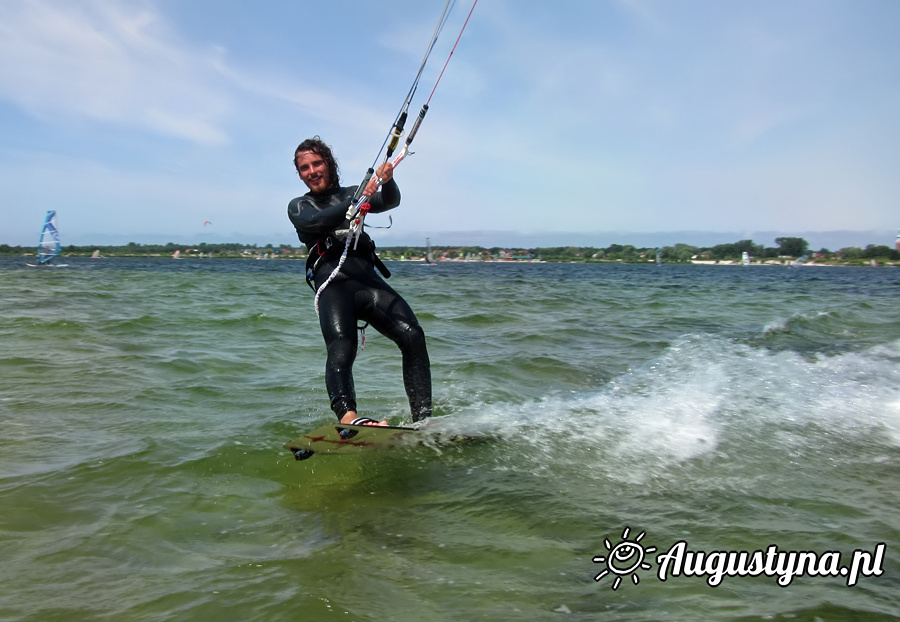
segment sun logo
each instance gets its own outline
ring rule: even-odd
[[[628,539],[631,527],[626,527],[622,534],[622,540],[613,547],[608,538],[603,541],[609,552],[608,556],[595,556],[592,561],[596,563],[604,563],[608,566],[594,578],[598,582],[609,573],[616,575],[611,589],[617,590],[621,583],[623,576],[631,575],[631,579],[636,586],[640,582],[636,571],[640,569],[647,570],[651,569],[651,565],[643,560],[647,555],[656,551],[656,547],[644,548],[640,541],[646,534],[642,531],[633,541]]]

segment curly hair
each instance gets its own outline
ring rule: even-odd
[[[331,147],[324,143],[320,137],[317,135],[301,142],[296,149],[294,155],[294,165],[297,169],[297,155],[304,151],[310,151],[322,157],[328,167],[331,189],[339,187],[340,179],[339,167],[333,155]]]

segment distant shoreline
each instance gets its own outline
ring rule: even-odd
[[[900,267],[900,261],[881,261],[863,260],[841,261],[808,261],[795,265],[796,258],[785,258],[781,259],[755,260],[746,265],[739,260],[699,260],[679,261],[663,260],[659,265],[723,266],[744,267],[757,267],[761,266],[802,268],[811,267]],[[212,257],[196,255],[182,255],[176,258],[164,253],[132,254],[109,254],[94,258],[87,254],[79,253],[64,253],[58,256],[65,259],[72,258],[94,259],[98,261],[106,259],[170,259],[174,261],[195,260],[217,260],[226,259],[250,261],[306,261],[306,256],[279,256],[257,257],[234,255],[216,255]],[[656,261],[652,259],[631,260],[590,258],[578,260],[564,259],[436,259],[432,264],[492,264],[509,265],[561,263],[568,264],[591,264],[656,265]],[[428,264],[422,257],[407,258],[382,257],[385,262]],[[23,259],[36,257],[36,253],[24,253],[19,255],[4,254],[0,257],[19,258]]]
[[[833,251],[827,249],[813,250],[805,239],[796,237],[777,237],[775,247],[766,247],[749,239],[707,247],[700,247],[679,243],[672,246],[641,248],[631,245],[612,244],[604,248],[589,246],[533,247],[433,246],[381,246],[377,251],[382,261],[423,261],[427,258],[435,262],[566,263],[597,263],[723,265],[742,265],[748,258],[751,265],[888,266],[900,266],[900,249],[882,245],[868,245],[864,248],[848,247]],[[288,259],[306,260],[308,253],[305,246],[241,244],[237,243],[177,245],[173,243],[146,245],[132,242],[125,245],[63,245],[61,256],[68,257],[169,257],[176,259],[199,258]],[[37,252],[36,248],[0,244],[0,256],[34,257]]]

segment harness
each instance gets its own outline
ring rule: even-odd
[[[306,263],[306,282],[316,294],[316,311],[318,315],[318,297],[320,292],[339,271],[340,266],[346,257],[345,253],[349,244],[349,239],[345,239],[344,248],[339,243],[339,238],[336,234],[328,234],[316,240],[315,245],[310,247]],[[391,273],[375,252],[375,244],[370,237],[364,236],[362,248],[353,249],[352,255],[366,257],[385,278],[390,278]],[[320,290],[316,290],[314,281],[316,271],[323,259],[330,256],[335,257],[340,256],[339,264]],[[370,325],[367,321],[364,325],[356,327],[360,332],[359,350],[364,350],[366,341],[365,329]]]
[[[310,246],[305,268],[306,272],[306,282],[315,293],[315,273],[324,259],[340,257],[346,243],[346,229],[327,234],[317,239],[314,245]],[[375,252],[375,243],[366,235],[362,240],[362,244],[350,250],[349,254],[363,257],[371,262],[384,278],[390,278],[391,273]]]

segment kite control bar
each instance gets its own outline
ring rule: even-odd
[[[362,194],[369,183],[374,174],[374,170],[369,167],[363,180],[359,186],[347,214],[347,218],[350,222],[349,234],[353,239],[353,246],[355,250],[364,225],[364,219],[369,210],[368,195]],[[391,163],[392,167],[396,168],[407,156],[412,154],[409,147],[414,139],[428,110],[428,104],[424,104],[420,111],[406,140],[398,155]],[[407,117],[407,112],[405,108],[391,131],[391,140],[388,146],[385,161],[387,163],[397,146],[402,135]],[[379,187],[385,182],[380,176],[375,180]]]

